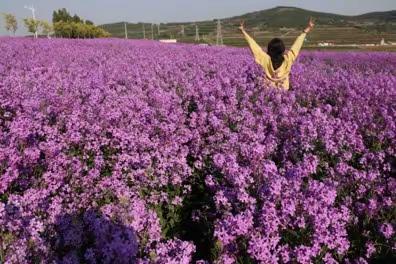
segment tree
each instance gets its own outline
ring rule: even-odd
[[[72,38],[73,37],[72,32],[73,34],[73,28],[71,24],[72,23],[68,23],[66,21],[63,25],[63,31],[64,35],[62,36],[65,36],[69,38]]]
[[[71,38],[90,37],[101,37],[102,33],[98,35],[98,31],[95,31],[95,27],[93,22],[88,20],[84,21],[84,19],[80,17],[76,14],[72,16],[65,8],[53,11],[53,17],[52,22],[53,20],[55,34],[59,36]]]
[[[27,27],[28,32],[35,34],[38,30],[40,25],[40,21],[36,20],[32,18],[25,18],[24,21],[26,29]]]
[[[62,21],[64,22],[68,22],[72,21],[72,17],[68,11],[64,8],[63,8],[56,11],[56,9],[53,13],[53,23],[56,24],[54,23]]]
[[[86,24],[79,24],[80,37],[85,38],[89,37],[88,36],[88,28]]]
[[[6,30],[10,33],[13,32],[14,36],[18,27],[17,19],[16,18],[13,14],[7,13],[4,14],[5,26]]]
[[[75,14],[72,18],[72,22],[78,23],[82,23],[83,22],[80,17]]]
[[[70,24],[72,29],[71,32],[72,32],[71,35],[72,38],[79,38],[80,32],[80,27],[81,29],[80,23],[75,22],[71,22]],[[81,25],[83,25],[82,23]]]
[[[53,28],[54,29],[52,24],[46,21],[42,21],[44,20],[40,21],[40,25],[42,33],[43,34],[47,36],[47,38],[50,38],[50,34],[53,32]]]
[[[109,37],[110,35],[109,33],[100,28],[93,25],[82,23],[68,22],[60,21],[55,23],[54,24],[54,29],[55,31],[57,36],[60,36],[70,38],[96,38]]]
[[[61,37],[65,36],[63,34],[63,26],[64,22],[60,21],[53,24],[53,25],[55,33],[55,34],[58,38],[59,36]]]
[[[85,24],[88,25],[94,25],[94,23],[93,22],[89,20],[85,20]]]

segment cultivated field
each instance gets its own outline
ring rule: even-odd
[[[307,37],[307,45],[318,46],[319,43],[328,42],[336,45],[367,44],[374,44],[379,45],[382,39],[388,42],[392,42],[396,43],[396,32],[392,31],[386,32],[378,32],[356,27],[324,26],[318,26]],[[185,43],[205,43],[215,45],[217,42],[216,22],[212,22],[209,24],[203,24],[199,26],[200,29],[199,34],[200,38],[197,42],[195,27],[189,24],[184,26],[184,35],[181,34],[182,30],[182,26],[178,25],[163,25],[158,29],[157,25],[153,27],[153,34],[151,34],[151,24],[145,24],[146,32],[144,36],[142,29],[143,25],[128,24],[128,38],[133,39],[152,39],[165,39],[173,38]],[[249,31],[256,40],[264,46],[274,37],[280,37],[284,40],[286,44],[291,45],[295,39],[301,32],[301,28],[283,28],[277,29],[273,28],[263,29],[259,27],[250,27]],[[223,44],[230,46],[248,46],[242,35],[238,30],[238,25],[231,24],[222,26]],[[113,37],[125,38],[125,32],[124,23],[108,25],[102,27],[111,33]]]
[[[248,46],[238,28],[240,22],[245,20],[247,29],[263,47],[273,38],[280,37],[290,46],[306,25],[309,17],[314,17],[316,25],[315,30],[308,35],[305,46],[311,49],[342,50],[367,50],[366,45],[380,45],[383,39],[385,45],[374,47],[370,47],[370,49],[390,51],[394,51],[396,46],[396,11],[378,12],[368,13],[356,16],[347,16],[320,12],[287,6],[279,6],[274,8],[248,13],[243,15],[226,18],[192,22],[151,24],[147,23],[134,23],[122,22],[102,25],[101,27],[110,33],[113,37],[125,38],[126,32],[129,39],[177,39],[177,42],[215,45],[224,44],[228,46],[235,46],[239,47]],[[328,47],[321,47],[327,43],[332,45]]]
[[[263,86],[262,73],[247,49],[182,45],[168,45],[150,41],[131,41],[115,39],[80,40],[0,38],[0,79],[0,263],[245,263],[391,263],[395,260],[396,138],[396,54],[383,52],[304,52],[293,67],[290,91],[279,91]]]

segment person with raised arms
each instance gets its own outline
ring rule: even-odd
[[[265,74],[265,80],[268,85],[276,88],[288,90],[290,86],[289,81],[289,77],[292,65],[298,56],[307,34],[313,29],[315,25],[313,19],[310,18],[308,25],[297,38],[289,51],[285,52],[285,46],[283,41],[279,38],[274,38],[268,43],[267,52],[264,52],[260,46],[257,43],[245,30],[244,22],[242,21],[239,28],[242,32],[253,54],[256,63],[260,65],[263,69]]]

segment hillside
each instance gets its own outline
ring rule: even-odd
[[[283,37],[288,36],[291,38],[306,24],[309,17],[315,17],[320,35],[314,36],[315,42],[324,41],[333,41],[337,43],[364,43],[368,41],[378,43],[382,37],[392,41],[396,41],[396,11],[378,12],[368,13],[356,16],[348,16],[322,12],[318,12],[294,7],[280,6],[274,8],[221,19],[223,39],[225,44],[238,46],[244,44],[239,35],[237,29],[241,20],[244,20],[249,30],[253,31],[256,36],[264,35],[268,37],[277,36]],[[217,27],[217,19],[207,21],[172,23],[163,23],[159,25],[153,25],[150,23],[127,23],[128,34],[128,38],[176,38],[180,41],[185,42],[197,42],[197,29],[200,42],[212,44],[216,43]],[[109,24],[102,25],[103,28],[109,32],[115,37],[124,37],[124,22]],[[335,32],[337,32],[337,37],[333,38]],[[287,38],[285,42],[290,42]]]
[[[277,7],[275,8],[249,13],[239,16],[237,16],[225,19],[224,20],[231,23],[237,23],[241,20],[245,20],[248,25],[255,26],[261,26],[265,25],[269,27],[288,27],[305,26],[308,17],[316,17],[318,24],[327,25],[339,24],[347,18],[341,15],[311,11],[299,8],[291,7]]]
[[[318,24],[323,25],[336,25],[341,26],[372,23],[396,23],[396,11],[378,12],[368,13],[356,16],[347,16],[329,13],[312,11],[294,7],[283,7],[278,7],[266,10],[254,12],[238,16],[225,19],[225,21],[236,22],[242,19],[253,25],[257,25],[264,24],[270,27],[287,27],[304,26],[308,17],[312,17],[316,18]]]
[[[374,12],[361,15],[355,17],[356,19],[365,21],[369,20],[379,22],[385,22],[395,23],[396,19],[396,10],[392,10],[394,11],[382,12]]]

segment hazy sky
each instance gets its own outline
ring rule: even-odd
[[[76,13],[85,19],[89,19],[93,21],[97,24],[122,21],[137,22],[172,22],[193,21],[209,19],[220,18],[242,14],[248,12],[266,9],[281,5],[295,6],[313,10],[349,15],[354,15],[368,12],[394,10],[396,9],[396,0],[142,0],[140,1],[132,0],[26,0],[0,0],[0,13],[7,12],[15,14],[18,18],[20,23],[18,34],[23,34],[26,32],[22,28],[22,18],[30,16],[32,12],[22,7],[33,4],[36,9],[36,16],[41,19],[51,20],[53,10],[64,7],[68,9],[72,14]],[[0,35],[6,34],[4,27],[4,22],[2,18],[0,20]]]

